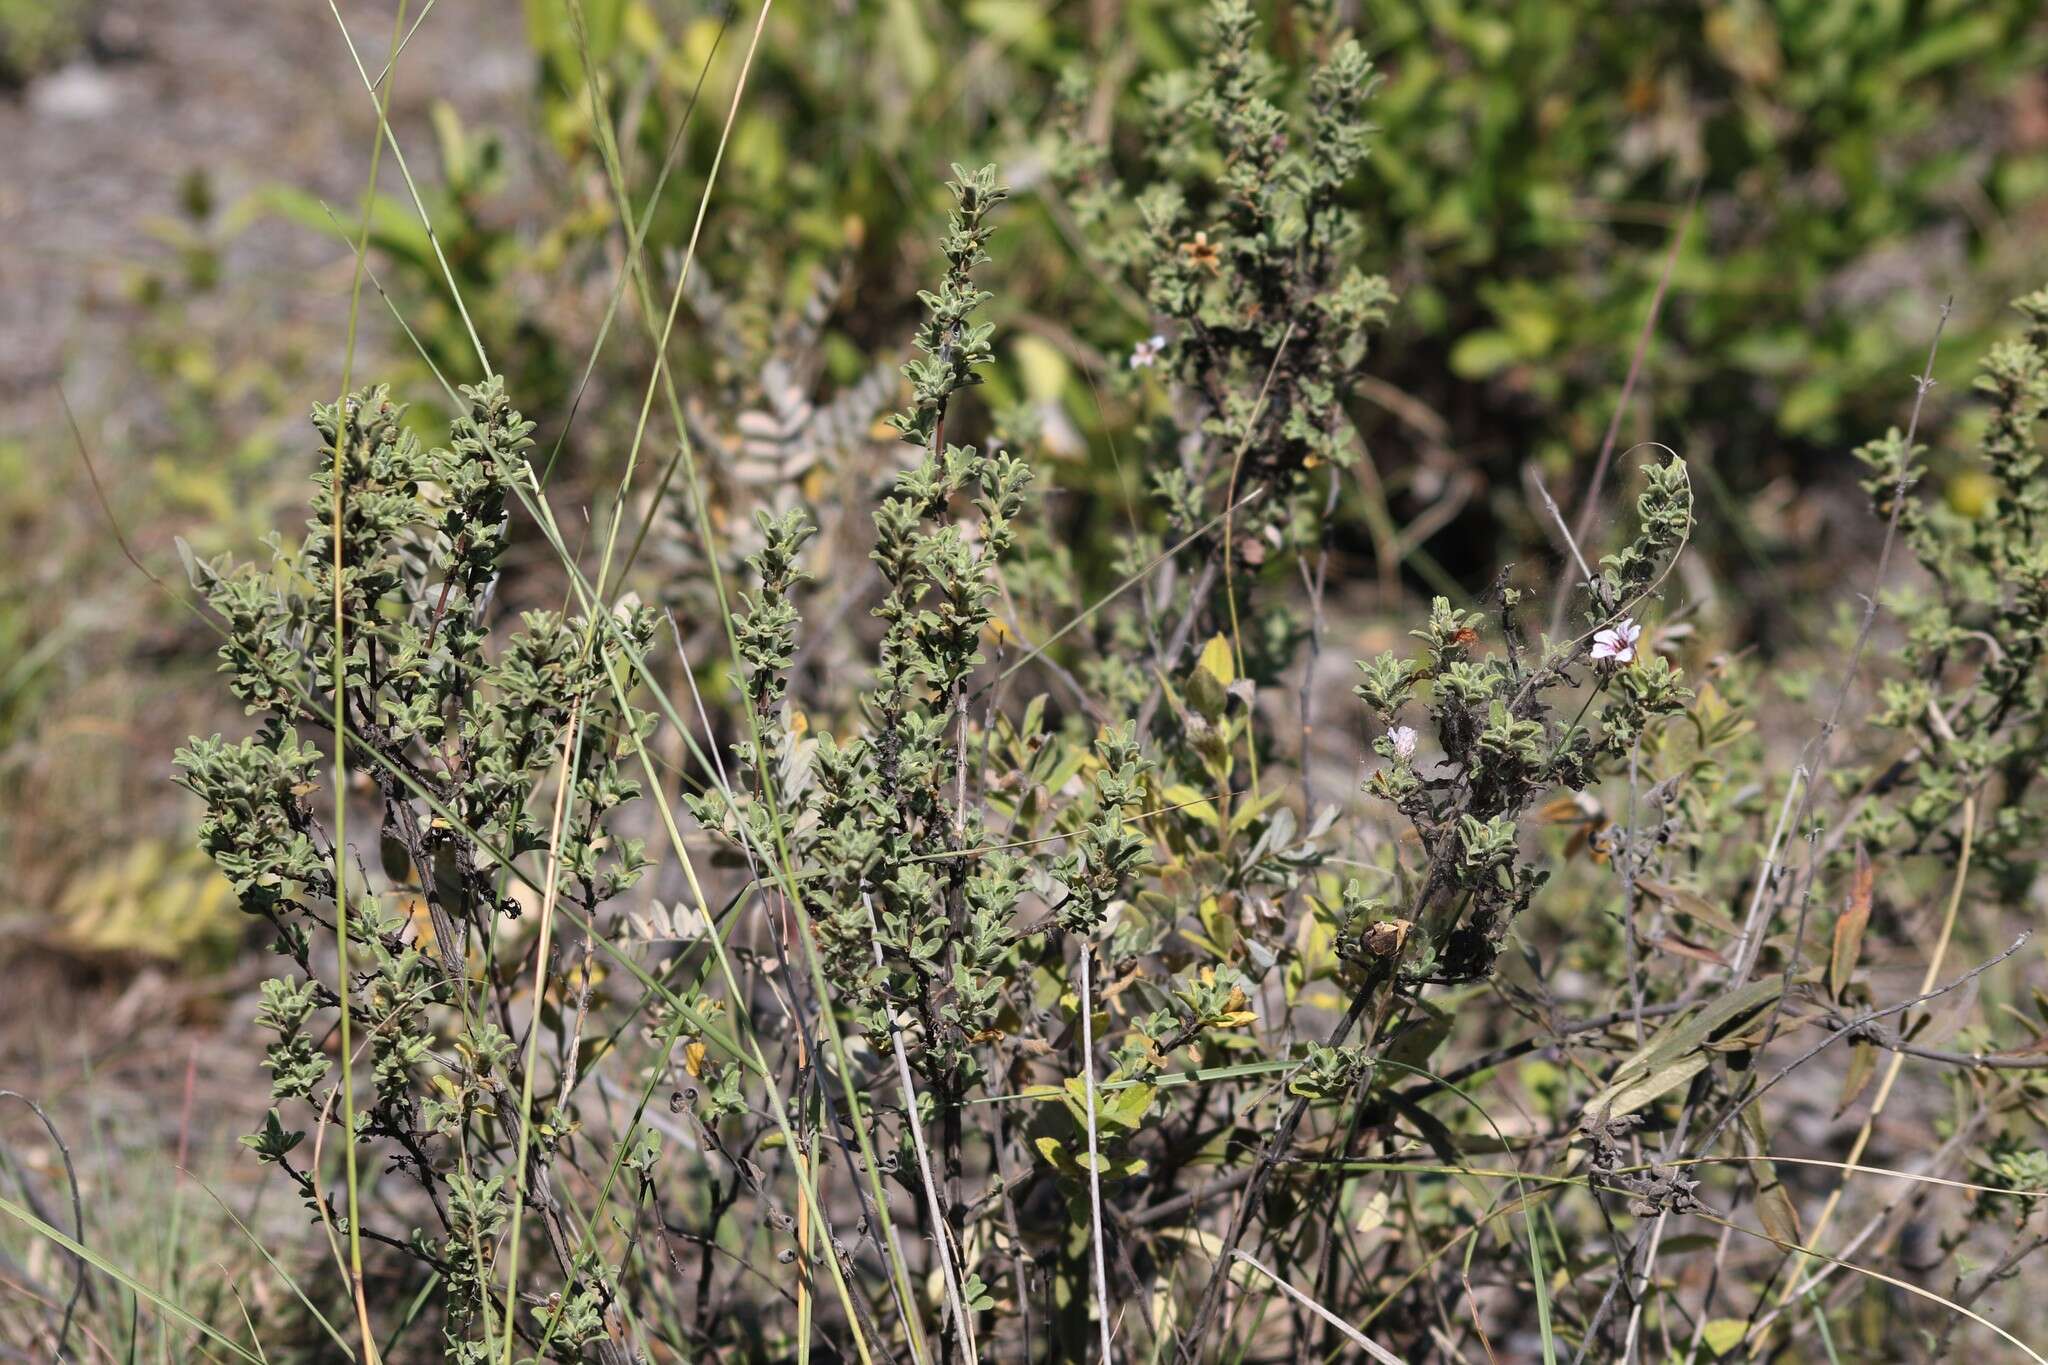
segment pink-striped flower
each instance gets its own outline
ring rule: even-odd
[[[1601,630],[1594,635],[1589,657],[1595,661],[1628,664],[1635,660],[1639,641],[1642,635],[1642,627],[1631,618],[1622,618],[1614,626]]]

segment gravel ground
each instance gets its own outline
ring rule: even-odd
[[[163,1195],[174,1183],[168,1164],[186,1153],[193,1171],[240,1185],[255,1169],[234,1156],[268,1093],[257,1040],[244,1028],[255,979],[192,979],[122,956],[104,959],[64,950],[53,913],[68,883],[144,837],[176,850],[189,844],[190,802],[168,782],[170,749],[193,730],[236,729],[242,720],[210,676],[206,641],[121,558],[62,419],[61,384],[135,549],[158,574],[178,575],[172,536],[200,534],[212,518],[160,499],[161,465],[180,438],[170,387],[142,356],[146,343],[169,328],[221,375],[262,366],[275,382],[213,389],[227,398],[202,413],[218,447],[178,455],[232,489],[222,469],[251,437],[303,430],[305,403],[339,383],[352,256],[339,240],[241,207],[269,185],[290,185],[326,200],[347,220],[360,193],[376,128],[374,113],[328,6],[237,0],[121,0],[100,10],[92,52],[0,98],[0,455],[10,446],[30,477],[0,492],[0,609],[20,612],[30,642],[51,644],[50,681],[10,727],[0,704],[0,940],[0,1085],[39,1097],[73,1140],[91,1209],[137,1183]],[[445,97],[469,125],[493,124],[510,135],[518,177],[532,74],[516,12],[500,0],[438,0],[402,55],[392,118],[418,177],[437,174],[427,112]],[[148,278],[178,279],[190,176],[202,170],[215,207],[218,283],[165,306],[147,299]],[[390,9],[343,0],[353,37],[374,71],[389,47]],[[0,1133],[35,1169],[49,1157],[27,1115],[8,1109]],[[360,375],[392,347],[381,305],[368,294]],[[403,192],[387,154],[385,189]]]
[[[173,833],[157,815],[174,798],[161,757],[193,730],[233,725],[218,688],[196,683],[211,644],[124,561],[62,416],[68,397],[112,508],[140,556],[159,575],[178,577],[174,536],[250,553],[282,491],[299,492],[290,468],[261,453],[303,444],[307,404],[340,383],[353,256],[343,241],[265,211],[263,191],[285,185],[317,197],[351,220],[376,132],[375,113],[328,6],[197,0],[111,0],[91,52],[0,100],[0,476],[0,643],[47,650],[25,717],[0,714],[0,859],[15,874],[0,914],[53,899],[78,862],[141,836]],[[525,183],[524,120],[532,76],[519,25],[488,0],[437,0],[402,54],[392,119],[420,179],[437,175],[427,111],[446,98],[468,126],[495,125],[510,135],[515,193]],[[365,63],[379,69],[390,42],[390,10],[360,3],[343,6]],[[395,343],[382,304],[367,290],[356,375],[374,374]],[[194,242],[210,253],[211,286],[190,286]],[[185,208],[201,180],[213,211],[200,221]],[[385,190],[403,192],[387,154]]]

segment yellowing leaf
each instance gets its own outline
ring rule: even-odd
[[[1991,506],[1997,495],[1997,484],[1989,475],[1977,470],[1959,472],[1949,480],[1945,490],[1946,499],[1952,509],[1964,517],[1974,520]]]
[[[1068,380],[1071,371],[1067,359],[1056,347],[1041,337],[1027,333],[1016,336],[1011,345],[1025,392],[1032,398],[1043,401],[1058,399]]]
[[[1519,357],[1519,351],[1512,337],[1497,329],[1483,329],[1467,334],[1453,347],[1449,359],[1450,368],[1461,377],[1469,379],[1487,378],[1514,363]]]
[[[1255,798],[1247,798],[1233,811],[1230,824],[1232,833],[1242,833],[1255,821],[1288,795],[1288,789],[1276,784],[1272,789]]]
[[[1216,808],[1197,789],[1186,783],[1174,783],[1165,787],[1161,793],[1167,806],[1179,807],[1192,817],[1213,825],[1218,819]]]
[[[641,4],[628,6],[622,18],[623,37],[631,44],[643,52],[658,53],[664,48],[666,42],[660,21],[649,6]]]
[[[1737,1349],[1744,1339],[1747,1331],[1747,1321],[1736,1318],[1720,1318],[1707,1321],[1702,1333],[1702,1341],[1715,1356],[1725,1355]]]
[[[1234,654],[1228,641],[1223,635],[1219,634],[1212,637],[1205,645],[1197,664],[1198,668],[1205,670],[1219,683],[1226,687],[1236,681]]]
[[[1103,1096],[1098,1093],[1098,1112],[1106,1112],[1118,1123],[1127,1128],[1136,1128],[1149,1109],[1157,1088],[1148,1084],[1139,1084],[1111,1092],[1105,1105]]]

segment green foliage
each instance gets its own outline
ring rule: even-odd
[[[1405,950],[1403,970],[1417,977],[1463,980],[1487,973],[1513,923],[1548,876],[1522,862],[1522,822],[1539,800],[1556,791],[1577,792],[1627,763],[1654,724],[1683,710],[1692,696],[1663,655],[1638,651],[1632,634],[1626,658],[1603,653],[1601,645],[1617,629],[1641,632],[1629,616],[1670,566],[1691,527],[1691,497],[1682,462],[1651,466],[1638,506],[1640,530],[1624,549],[1603,559],[1601,577],[1587,586],[1589,630],[1577,640],[1555,646],[1546,639],[1525,663],[1516,616],[1520,595],[1511,588],[1502,596],[1500,626],[1507,647],[1500,657],[1475,654],[1483,618],[1436,598],[1426,625],[1412,634],[1423,643],[1420,658],[1382,657],[1359,665],[1366,679],[1354,690],[1386,731],[1375,746],[1389,764],[1369,778],[1369,790],[1394,806],[1411,824],[1428,860],[1412,903],[1426,934]],[[1418,757],[1419,737],[1400,718],[1412,704],[1426,708],[1443,759],[1428,776]],[[1580,718],[1598,697],[1607,701],[1590,729],[1556,722],[1552,710],[1573,690],[1590,681]]]
[[[1822,455],[1888,417],[1897,377],[1917,360],[1912,312],[1969,276],[2003,288],[2029,268],[2012,229],[2048,191],[2048,152],[2023,133],[2029,77],[2048,42],[2027,0],[1620,7],[1588,0],[1517,4],[1235,6],[1221,17],[1177,0],[1133,0],[1111,44],[1082,7],[871,5],[845,15],[771,11],[686,287],[684,317],[717,342],[670,355],[683,378],[721,396],[691,439],[730,458],[708,461],[709,498],[740,521],[791,466],[822,502],[838,490],[847,438],[893,401],[876,379],[917,321],[908,281],[942,274],[916,221],[927,200],[919,171],[972,152],[1047,165],[991,268],[989,407],[1035,409],[1061,433],[1059,456],[1095,452],[1066,478],[1092,528],[1117,526],[1126,490],[1103,449],[1129,418],[1103,401],[1165,407],[1123,361],[1256,375],[1209,418],[1225,448],[1248,429],[1246,494],[1264,465],[1342,464],[1369,447],[1377,478],[1325,514],[1380,543],[1425,513],[1445,544],[1381,547],[1383,581],[1474,534],[1544,543],[1543,518],[1456,475],[1471,467],[1504,489],[1525,455],[1566,479],[1597,451],[1678,224],[1687,233],[1639,387],[1698,448],[1746,452],[1709,465],[1738,497],[1782,474],[1803,481]],[[632,425],[620,403],[651,356],[631,319],[631,288],[586,386],[584,299],[613,293],[616,253],[635,231],[597,168],[614,152],[650,260],[671,270],[696,233],[695,194],[676,190],[715,153],[747,20],[627,0],[525,6],[550,215],[518,233],[496,135],[434,112],[441,174],[421,184],[458,289],[511,386],[550,417],[573,467],[617,468]],[[380,198],[371,219],[387,288],[432,363],[451,378],[476,373],[470,338],[407,196]],[[1342,371],[1384,316],[1395,326],[1368,391],[1351,392]],[[1246,546],[1298,522],[1264,497],[1245,508]],[[325,208],[285,193],[277,204],[323,237],[335,230]],[[1714,521],[1703,549],[1724,563],[1740,548]],[[824,300],[802,337],[771,325]],[[1082,554],[1093,588],[1118,567]],[[1255,396],[1277,354],[1269,402]]]
[[[1371,330],[1384,323],[1394,293],[1385,278],[1360,268],[1361,230],[1344,197],[1365,158],[1365,114],[1376,78],[1355,37],[1323,41],[1304,91],[1286,92],[1257,42],[1258,28],[1249,5],[1217,5],[1203,57],[1191,70],[1157,76],[1144,85],[1144,112],[1137,130],[1146,153],[1125,179],[1104,139],[1090,137],[1084,124],[1085,89],[1072,89],[1058,163],[1095,263],[1115,277],[1135,279],[1161,332],[1132,357],[1133,375],[1155,369],[1180,406],[1200,405],[1199,442],[1175,452],[1164,447],[1174,428],[1155,428],[1153,488],[1168,510],[1167,539],[1198,538],[1183,560],[1198,565],[1210,554],[1201,534],[1216,517],[1228,517],[1233,565],[1255,570],[1275,554],[1313,547],[1321,528],[1308,508],[1323,499],[1318,486],[1358,457],[1347,409]],[[1290,622],[1276,615],[1266,641],[1284,654]],[[1247,664],[1260,676],[1270,652]],[[1132,551],[1156,555],[1157,544],[1139,544]],[[1285,107],[1268,97],[1295,94]]]
[[[373,1101],[358,1114],[357,1142],[390,1143],[446,1222],[444,1238],[423,1259],[444,1272],[451,1358],[471,1354],[490,1270],[481,1248],[496,1235],[514,1135],[524,1121],[555,1135],[572,1073],[559,1073],[557,1093],[536,1090],[532,1115],[518,1113],[525,1071],[505,1031],[479,1011],[485,994],[507,1004],[510,982],[492,979],[501,916],[522,917],[505,875],[544,850],[560,901],[586,917],[634,885],[646,863],[639,840],[613,835],[608,824],[640,790],[622,766],[647,716],[619,703],[607,679],[647,648],[652,613],[625,609],[596,623],[539,610],[523,613],[523,628],[495,641],[487,618],[507,542],[508,501],[533,485],[528,424],[493,380],[468,390],[445,447],[425,447],[381,386],[317,408],[313,514],[297,546],[273,539],[270,567],[192,561],[193,580],[226,626],[220,661],[230,689],[261,724],[244,740],[196,739],[177,755],[180,781],[204,803],[200,837],[246,912],[268,923],[296,972],[264,982],[257,1024],[278,1037],[266,1055],[274,1101],[328,1115],[331,1061],[318,1044],[344,1002],[366,1027]],[[321,726],[340,707],[350,762],[377,798],[383,882],[337,882],[332,813],[319,807],[324,754],[300,729]],[[581,1260],[557,1264],[567,1286],[542,1323],[573,1346],[593,1336],[604,1286]],[[305,1134],[285,1132],[275,1109],[248,1145],[289,1174],[310,1207],[339,1222],[333,1190],[291,1156]],[[322,984],[315,939],[336,932],[335,901],[347,894],[352,973],[338,988]],[[565,783],[573,817],[551,822],[535,806],[540,789]]]
[[[258,1006],[275,1106],[246,1142],[333,1228],[350,1216],[306,1150],[346,1077],[366,1076],[351,1144],[372,1188],[358,1232],[435,1277],[435,1325],[448,1357],[1083,1359],[1112,1324],[1135,1357],[1326,1357],[1345,1341],[1237,1268],[1256,1248],[1298,1292],[1414,1359],[1464,1331],[1446,1301],[1486,1283],[1485,1337],[1616,1359],[1695,1323],[1734,1350],[1713,1300],[1785,1283],[1777,1246],[1806,1236],[1771,1133],[1819,1034],[1845,1041],[1844,1108],[1882,1050],[1957,1069],[1954,1153],[1981,1140],[1992,1190],[1941,1232],[1943,1254],[1976,1244],[2038,1172],[2037,1088],[2024,1059],[1943,1051],[1924,997],[1881,1010],[1865,947],[1898,932],[1862,862],[1825,947],[1808,920],[1856,840],[1886,855],[1887,891],[1939,873],[1962,901],[1961,809],[2013,900],[2038,820],[2048,573],[2037,419],[2048,406],[2048,294],[2026,301],[2027,338],[1991,352],[1981,513],[1901,500],[1922,470],[1901,436],[1868,447],[1872,490],[1925,571],[1882,711],[1915,748],[1848,813],[1772,756],[1746,706],[1760,667],[1692,641],[1723,627],[1678,568],[1696,533],[1692,466],[1675,456],[1634,464],[1636,523],[1617,548],[1572,544],[1573,582],[1505,570],[1482,597],[1439,593],[1398,648],[1359,662],[1359,780],[1319,801],[1315,667],[1326,643],[1338,514],[1355,487],[1390,513],[1369,439],[1367,355],[1484,407],[1511,387],[1569,426],[1598,385],[1571,352],[1640,310],[1633,275],[1588,236],[1555,232],[1557,178],[1591,154],[1602,106],[1526,106],[1611,76],[1633,13],[1581,44],[1551,3],[1496,16],[1375,14],[1390,43],[1375,54],[1323,4],[1290,8],[1269,35],[1243,0],[1218,0],[1202,17],[1136,4],[1129,79],[1064,78],[1042,205],[1110,291],[1132,316],[1076,308],[1070,339],[1131,353],[1091,418],[1136,466],[1115,536],[1098,536],[1101,485],[1056,449],[1069,371],[1035,390],[1011,372],[1025,249],[1048,225],[1013,209],[993,167],[957,168],[927,291],[835,337],[828,304],[674,287],[715,330],[796,315],[802,364],[752,340],[705,347],[716,392],[744,396],[741,453],[798,475],[770,491],[694,439],[728,417],[678,403],[676,469],[613,504],[645,513],[682,658],[651,648],[658,616],[565,545],[503,378],[467,388],[440,447],[379,387],[321,408],[310,521],[262,567],[193,560],[192,577],[225,628],[222,672],[257,728],[180,751],[207,850],[284,961]],[[668,94],[709,40],[625,1],[531,10],[560,144],[609,150],[635,73]],[[1802,18],[1721,6],[1705,18],[1737,114],[1773,147],[1772,98],[1825,125],[1846,81],[1934,79],[1950,65],[1939,43],[1908,72]],[[323,768],[338,745],[378,819],[375,870],[338,840]],[[866,449],[874,351],[908,336],[893,460]],[[1490,92],[1454,178],[1414,106],[1437,86],[1452,101]],[[1071,65],[1063,17],[1012,16],[1001,34],[1030,72]],[[1506,252],[1517,264],[1476,294],[1514,312],[1491,337],[1446,302]],[[848,21],[901,38],[878,62],[917,70],[918,11],[895,4]],[[512,573],[529,517],[567,577],[543,591]],[[1396,304],[1388,274],[1421,239],[1450,267]],[[626,152],[667,154],[676,107],[637,104]],[[1667,1223],[1724,1211],[1766,1239],[1749,1249]],[[788,199],[741,158],[739,226]],[[1584,288],[1601,292],[1584,329],[1527,321]],[[1600,189],[1668,192],[1673,167],[1652,156]],[[796,221],[760,233],[765,257],[833,237]],[[1529,603],[1552,595],[1577,621],[1560,639],[1529,625]],[[827,378],[858,397],[814,444]],[[323,1046],[341,1009],[362,1028],[357,1056]],[[1669,400],[1721,410],[1725,370]],[[776,97],[816,99],[831,53]],[[657,821],[673,859],[656,869],[636,836]],[[346,896],[349,972],[326,972]],[[1766,29],[1818,73],[1773,67]],[[660,203],[646,258],[683,229]],[[1801,1350],[1815,1327],[1752,1315]],[[1427,65],[1448,44],[1491,76]],[[709,669],[688,652],[714,635],[731,657]],[[1399,326],[1415,353],[1367,342]],[[1965,33],[2006,34],[1998,8]],[[1114,593],[1075,586],[1106,566]]]
[[[88,30],[89,7],[85,0],[0,0],[0,86],[13,86],[58,65],[82,47]]]
[[[960,153],[1049,155],[1062,176],[997,263],[997,401],[1028,396],[1024,337],[1008,339],[1004,319],[1021,309],[1075,320],[1078,339],[1113,361],[1157,333],[1172,367],[1209,359],[1191,327],[1251,344],[1226,359],[1258,369],[1289,322],[1299,328],[1269,423],[1300,449],[1356,450],[1350,420],[1364,424],[1398,514],[1432,500],[1396,470],[1443,446],[1505,472],[1493,449],[1539,454],[1552,474],[1568,472],[1596,449],[1676,226],[1695,187],[1700,197],[1644,379],[1674,429],[1763,456],[1719,470],[1738,489],[1878,420],[1916,356],[1907,313],[1969,271],[2007,281],[2028,265],[2006,246],[2006,229],[2048,190],[2048,156],[2010,131],[2023,82],[2048,42],[2026,0],[1869,7],[1847,0],[1791,8],[1755,3],[1633,8],[1576,0],[1517,5],[1236,6],[1214,25],[1205,6],[1142,0],[1119,11],[1121,41],[1107,44],[1081,8],[879,5],[833,19],[772,13],[723,181],[703,269],[775,308],[806,292],[815,270],[851,268],[863,307],[833,318],[835,379],[855,381],[866,359],[900,344],[901,257],[925,249],[903,206],[905,172]],[[595,156],[599,116],[631,131],[621,156],[644,194],[667,163],[702,165],[716,144],[718,120],[683,114],[722,106],[731,76],[709,57],[740,39],[710,15],[677,25],[647,0],[606,0],[580,7],[528,4],[543,134],[572,165]],[[1390,301],[1386,283],[1344,258],[1342,238],[1372,243],[1406,303],[1380,376],[1437,417],[1427,432],[1374,398],[1336,413],[1309,332],[1360,333]],[[483,303],[569,261],[589,261],[617,210],[598,199],[567,210],[525,263],[464,249],[460,263],[498,260],[464,288]],[[647,227],[651,256],[679,249],[694,227],[690,196],[661,195]],[[1278,241],[1326,258],[1313,294],[1253,258]],[[1083,428],[1106,427],[1085,382],[1061,358],[1054,401]],[[944,52],[997,53],[965,80]],[[446,312],[425,262],[411,296]],[[1099,269],[1060,269],[1079,246]],[[1535,520],[1493,508],[1534,538]],[[575,352],[545,368],[573,374]],[[1087,483],[1113,494],[1106,468]]]
[[[1955,261],[1998,267],[1996,233],[1946,236],[1944,197],[1971,185],[2010,205],[2040,193],[2039,149],[2004,143],[1980,163],[1943,129],[1965,90],[2004,90],[2034,59],[2043,36],[2028,5],[1947,3],[1919,6],[1721,4],[1635,10],[1555,0],[1511,10],[1369,4],[1365,39],[1392,77],[1377,106],[1386,151],[1372,161],[1365,209],[1440,265],[1411,297],[1413,319],[1493,415],[1532,399],[1556,416],[1544,433],[1554,459],[1596,442],[1659,270],[1657,254],[1695,183],[1702,204],[1651,361],[1663,419],[1690,433],[1708,425],[1727,449],[1747,438],[1827,438],[1892,403],[1897,377],[1919,358],[1882,286],[1920,241]]]
[[[1888,603],[1906,632],[1897,670],[1885,678],[1876,723],[1913,739],[1913,752],[1888,801],[1870,805],[1859,822],[1857,835],[1877,847],[1952,847],[1963,802],[1972,792],[1990,792],[1977,840],[1984,854],[2014,888],[2023,887],[2048,837],[2048,820],[2035,793],[2048,753],[2048,483],[2037,425],[2048,408],[2048,290],[2018,300],[2026,325],[2021,337],[1996,344],[1986,356],[1975,388],[1991,408],[1974,464],[1988,484],[1982,504],[1970,513],[1911,496],[1925,474],[1924,451],[1895,429],[1856,452],[1871,470],[1863,483],[1881,517],[1896,518],[1899,534],[1926,573],[1925,585],[1902,592]]]

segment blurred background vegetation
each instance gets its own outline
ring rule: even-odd
[[[1383,77],[1373,149],[1353,205],[1401,299],[1355,419],[1370,458],[1335,509],[1340,594],[1478,586],[1504,558],[1558,553],[1529,512],[1532,471],[1570,505],[1600,448],[1667,264],[1670,282],[1619,437],[1668,442],[1689,460],[1703,491],[1699,546],[1743,610],[1767,621],[1793,587],[1837,582],[1841,555],[1869,545],[1847,450],[1900,418],[1942,300],[1956,305],[1938,374],[1960,378],[2014,295],[2040,282],[2048,206],[2048,20],[2035,0],[1409,0],[1356,0],[1351,14]],[[223,964],[242,928],[196,853],[161,757],[187,732],[215,729],[210,632],[166,603],[140,571],[178,578],[175,539],[248,553],[303,490],[303,411],[336,387],[355,195],[377,124],[325,7],[0,0],[0,139],[23,158],[0,199],[0,530],[0,917],[9,943],[96,963]],[[810,417],[829,412],[843,441],[891,406],[951,162],[997,161],[1020,193],[990,268],[998,360],[985,408],[1028,413],[1060,468],[1058,512],[1088,599],[1110,576],[1088,533],[1122,515],[1125,474],[1104,431],[1130,380],[1125,357],[1155,327],[1113,266],[1086,260],[1054,166],[1061,119],[1125,140],[1141,101],[1180,99],[1200,8],[1174,0],[823,0],[774,8],[717,186],[671,358],[723,478],[839,501],[829,463],[801,457]],[[478,0],[439,0],[410,43],[392,112],[411,172],[478,328],[564,482],[597,497],[628,447],[652,348],[634,297],[618,300],[619,213],[592,105],[621,130],[616,167],[669,287],[689,239],[727,104],[756,12],[685,0],[528,0],[519,14]],[[392,380],[428,429],[446,421],[438,383],[475,379],[475,357],[407,188],[388,161],[374,220],[365,370]],[[349,12],[359,50],[382,51],[389,15]],[[1291,5],[1266,6],[1279,52],[1295,40]],[[1943,493],[1965,511],[1974,491],[1958,478]]]

